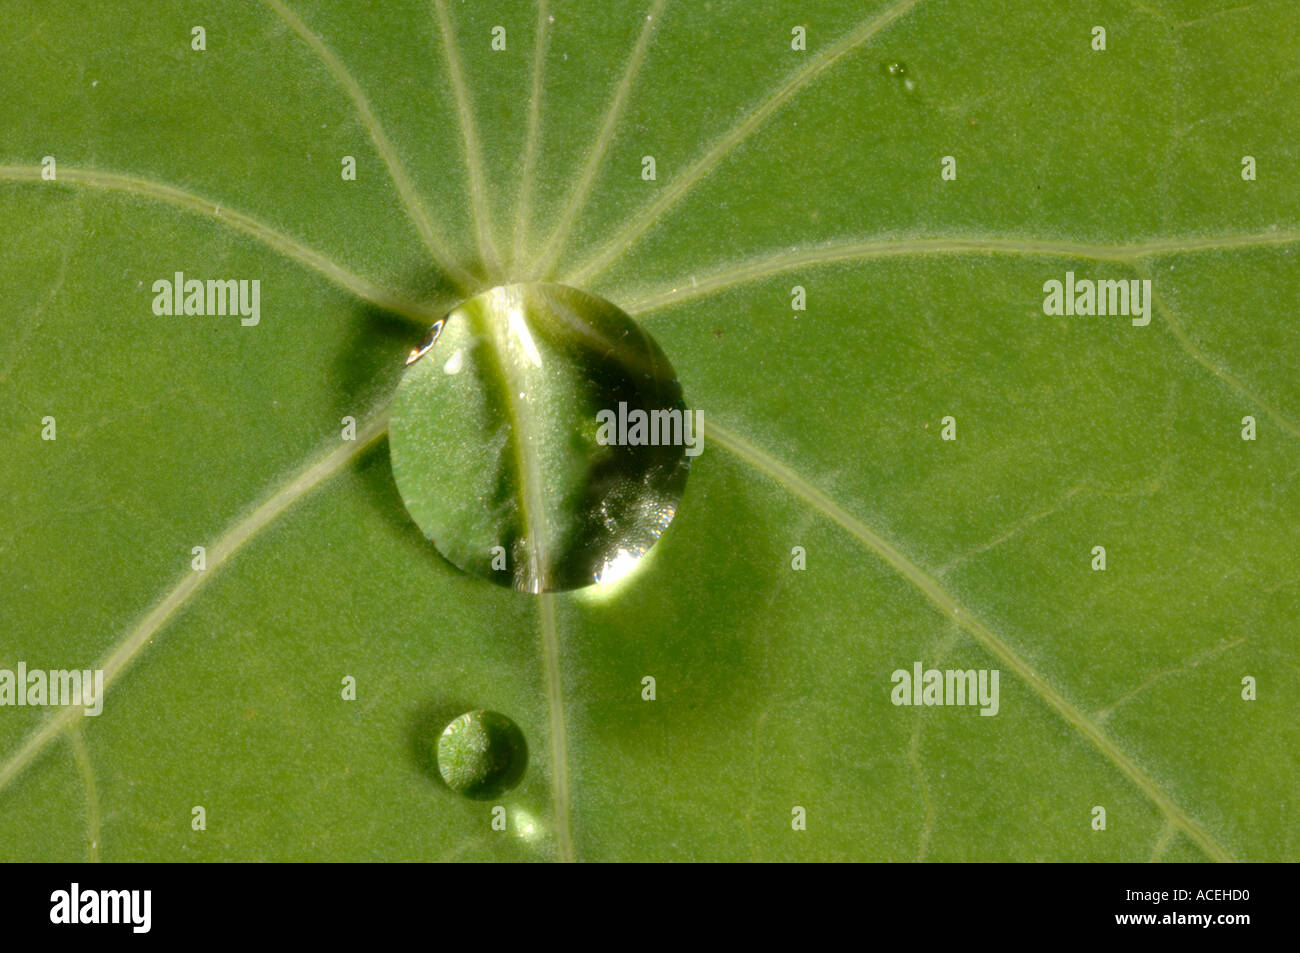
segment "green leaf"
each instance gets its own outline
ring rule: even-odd
[[[413,0],[358,12],[355,3],[270,0],[263,4],[169,4],[132,21],[107,8],[25,9],[7,17],[0,261],[10,332],[0,344],[3,421],[0,670],[103,669],[103,713],[72,707],[0,706],[0,857],[7,859],[1296,859],[1300,466],[1298,161],[1300,9],[1285,0],[1103,0],[1085,5],[939,0],[549,3],[529,6]],[[390,467],[385,423],[405,358],[432,323],[471,295],[508,282],[550,279],[599,295],[644,323],[671,362],[706,431],[672,527],[618,585],[537,596],[492,585],[449,566],[406,513]],[[480,708],[507,715],[524,733],[527,773],[496,802],[458,796],[439,779],[435,742],[454,717]],[[997,715],[975,706],[895,705],[895,676],[922,669],[1000,672]],[[259,280],[259,317],[154,314],[155,281]],[[1045,282],[1151,280],[1150,317],[1045,314]]]

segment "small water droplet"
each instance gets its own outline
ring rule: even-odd
[[[531,593],[575,589],[627,576],[675,517],[691,459],[702,448],[699,416],[686,409],[674,369],[653,339],[629,316],[608,301],[559,284],[534,283],[493,288],[459,305],[412,350],[394,399],[389,426],[390,455],[395,482],[411,517],[444,556],[458,568],[504,586]]]
[[[496,797],[514,787],[522,777],[527,765],[527,746],[522,732],[514,722],[504,715],[489,710],[475,710],[458,716],[442,732],[436,744],[436,759],[442,778],[453,791],[473,799],[487,799]]]
[[[916,80],[906,65],[898,61],[893,61],[884,65],[884,71],[886,75],[899,82],[902,87],[906,92],[911,93],[916,90],[917,86]]]

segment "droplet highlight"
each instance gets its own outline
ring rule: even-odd
[[[411,352],[393,402],[389,428],[390,457],[395,481],[410,516],[443,556],[460,569],[503,586],[532,593],[575,589],[628,576],[675,517],[692,459],[703,448],[702,418],[686,408],[681,387],[667,357],[644,329],[611,302],[569,287],[548,282],[495,287],[457,306]]]
[[[434,346],[445,322],[441,320],[434,323],[420,343],[410,351],[405,363],[409,366],[422,357]]]
[[[885,74],[899,83],[906,92],[910,93],[915,91],[917,85],[916,81],[905,64],[899,61],[891,61],[883,65],[883,70]]]
[[[486,710],[475,710],[461,715],[445,727],[437,741],[436,758],[440,774],[450,789],[471,799],[490,799],[503,794],[518,784],[527,767],[527,746],[522,732],[512,720],[499,713]]]

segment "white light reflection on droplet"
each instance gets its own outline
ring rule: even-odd
[[[595,582],[599,585],[606,585],[615,583],[624,578],[638,565],[643,554],[643,550],[635,550],[619,549],[613,557],[605,562],[595,575]]]

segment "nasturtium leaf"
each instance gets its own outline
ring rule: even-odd
[[[103,670],[102,714],[71,706],[0,704],[0,859],[569,859],[1296,860],[1300,687],[1294,623],[1300,612],[1300,338],[1293,315],[1300,298],[1300,7],[1289,0],[1101,0],[1086,4],[945,0],[579,0],[512,5],[453,0],[170,3],[130,19],[109,5],[17,5],[5,15],[0,257],[6,332],[0,340],[0,702],[24,671]],[[494,585],[444,559],[409,513],[389,417],[407,356],[436,321],[493,287],[553,281],[609,303],[652,335],[706,426],[671,526],[620,583],[533,595]],[[493,801],[461,797],[440,780],[437,739],[453,718],[477,710],[507,713],[528,742],[527,770]],[[927,672],[971,673],[976,697],[998,671],[997,704],[925,704]],[[1092,313],[1050,313],[1051,282],[1094,288]],[[1124,282],[1127,313],[1096,314],[1097,289]],[[473,425],[461,406],[444,416],[447,433]]]

